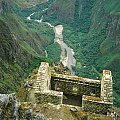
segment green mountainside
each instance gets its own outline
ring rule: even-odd
[[[41,28],[40,27],[40,25],[36,23],[31,23],[28,21],[23,19],[19,16],[16,13],[15,9],[20,10],[21,8],[20,6],[16,6],[19,4],[19,1],[15,0],[16,1],[3,0],[1,1],[0,2],[0,92],[3,93],[14,91],[17,89],[17,86],[20,82],[22,80],[30,73],[32,69],[37,67],[41,61],[47,60],[45,56],[45,47],[53,42],[53,32],[47,32],[51,30],[50,29],[48,26],[42,25]],[[22,0],[21,1],[24,5],[24,0],[22,1]],[[32,27],[28,27],[30,26],[34,26]],[[39,27],[40,29],[38,31],[38,29]],[[40,35],[39,33],[40,31]]]
[[[103,69],[108,69],[112,71],[113,78],[114,84],[113,83],[114,91],[114,105],[120,106],[120,69],[120,8],[120,0],[50,0],[46,3],[38,4],[47,0],[1,0],[0,3],[0,44],[0,70],[0,91],[4,92],[8,90],[13,91],[16,89],[13,85],[17,87],[17,83],[19,84],[20,80],[24,78],[26,73],[30,73],[32,69],[38,66],[40,61],[44,61],[54,62],[59,60],[60,48],[59,50],[58,45],[54,44],[54,32],[50,27],[43,23],[39,24],[33,20],[29,21],[26,19],[31,13],[36,12],[31,18],[40,20],[42,14],[44,17],[43,21],[47,21],[54,25],[63,24],[64,28],[63,34],[64,40],[74,51],[77,62],[76,66],[73,68],[77,76],[92,78],[95,79],[101,79],[101,74]],[[48,53],[48,59],[45,58],[45,48]],[[48,8],[46,12],[41,12],[44,8]]]
[[[30,8],[42,3],[48,1],[46,0],[14,0],[11,2],[15,2],[13,3],[15,4],[21,7],[22,8],[26,8],[24,9],[29,8]],[[10,1],[11,1],[12,0],[10,0]]]

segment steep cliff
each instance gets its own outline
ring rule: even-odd
[[[22,49],[21,48],[18,43],[14,38],[13,35],[10,30],[8,26],[1,20],[0,21],[0,92],[5,93],[5,92],[14,91],[17,86],[17,84],[22,77],[23,79],[24,71],[23,73],[23,68],[24,68],[29,64],[30,60],[29,58],[31,58],[30,55],[29,55]]]
[[[44,47],[45,45],[50,43],[50,41],[46,36],[46,39],[40,35],[34,30],[28,27],[26,23],[18,16],[14,13],[13,8],[15,6],[14,1],[5,0],[1,0],[3,1],[0,1],[0,94],[1,92],[3,93],[7,92],[7,93],[11,91],[15,91],[17,87],[21,80],[23,80],[26,74],[26,69],[31,63],[31,62],[34,58],[38,58],[39,59],[38,62],[40,62],[40,58],[43,57],[45,57],[45,52]]]
[[[47,11],[47,14],[55,19],[59,19],[59,20],[67,23],[68,21],[70,23],[73,19],[74,21],[75,7],[75,0],[57,0],[53,3],[52,7],[51,5]]]

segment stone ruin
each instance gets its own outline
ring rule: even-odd
[[[85,111],[90,111],[95,113],[106,114],[111,113],[112,108],[113,104],[112,89],[112,78],[111,71],[107,70],[103,70],[103,74],[102,79],[100,82],[101,84],[101,88],[100,97],[85,96],[85,95],[83,96],[82,101],[82,106]]]
[[[77,95],[81,95],[81,106],[83,110],[87,112],[87,111],[99,114],[109,114],[112,109],[113,104],[112,89],[112,78],[111,71],[107,70],[103,70],[103,73],[102,80],[96,80],[85,78],[80,77],[76,76],[65,75],[61,74],[51,73],[51,71],[48,63],[42,62],[39,68],[36,81],[35,82],[33,87],[35,92],[34,93],[35,99],[35,103],[39,104],[40,103],[50,103],[58,105],[59,104],[63,104],[63,94]]]
[[[38,72],[37,79],[35,82],[34,87],[33,87],[35,90],[34,95],[35,93],[35,99],[36,103],[50,103],[48,102],[55,104],[62,104],[63,94],[63,92],[60,92],[51,90],[51,72],[49,68],[49,64],[47,63],[42,62],[40,67],[39,68]]]
[[[42,62],[40,66],[37,74],[37,78],[35,78],[32,89],[31,91],[35,91],[31,94],[33,94],[34,101],[30,101],[30,103],[26,102],[22,103],[19,103],[16,97],[15,93],[9,94],[0,94],[0,119],[15,119],[17,120],[18,118],[23,119],[27,116],[29,117],[26,112],[32,113],[29,112],[32,104],[35,103],[36,105],[39,104],[49,103],[57,105],[61,105],[66,103],[64,103],[64,98],[65,94],[71,95],[71,97],[76,96],[82,96],[78,99],[81,103],[82,104],[77,106],[81,107],[84,111],[100,114],[103,114],[108,115],[106,114],[111,113],[113,105],[113,101],[112,92],[113,92],[112,87],[112,78],[111,71],[107,70],[103,70],[102,80],[96,80],[74,76],[53,73],[49,66],[49,64],[45,62]],[[21,111],[20,109],[21,106]]]

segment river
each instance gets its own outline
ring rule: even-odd
[[[72,71],[72,66],[75,66],[76,64],[76,59],[74,57],[74,53],[73,49],[68,46],[64,41],[63,38],[63,33],[62,35],[63,29],[63,25],[60,25],[54,26],[47,22],[43,22],[44,23],[48,25],[49,27],[53,28],[55,35],[54,43],[55,42],[56,42],[60,45],[61,49],[60,62],[65,66],[63,67],[68,67],[71,72],[72,76],[73,75],[75,74],[73,70]],[[43,20],[43,15],[40,20],[35,19],[33,20],[39,23],[42,23]],[[31,20],[31,16],[35,14],[35,12],[31,14],[27,17],[27,20]],[[48,9],[48,8],[45,9],[41,11],[44,11]],[[46,50],[45,53],[47,54]]]
[[[54,27],[55,38],[54,41],[58,43],[60,45],[61,49],[61,54],[60,59],[61,57],[60,61],[60,63],[61,61],[64,66],[69,68],[71,72],[71,74],[74,74],[74,71],[72,70],[72,66],[75,66],[76,65],[76,61],[74,57],[74,53],[72,48],[71,50],[70,46],[69,48],[68,45],[64,42],[62,33],[63,29],[63,26],[62,25],[58,25]]]

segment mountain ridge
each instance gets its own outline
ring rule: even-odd
[[[33,66],[37,67],[35,62],[34,64],[31,62],[35,60],[34,59],[39,63],[36,64],[39,64],[42,59],[42,61],[46,60],[45,53],[45,46],[51,43],[51,38],[50,40],[49,36],[44,39],[43,35],[39,35],[39,33],[33,29],[29,28],[27,24],[25,22],[29,23],[26,19],[26,21],[16,14],[13,7],[15,7],[15,1],[3,0],[0,3],[0,10],[1,8],[0,17],[0,35],[1,33],[0,42],[1,42],[0,47],[1,51],[0,52],[0,70],[1,68],[0,75],[0,81],[1,79],[0,86],[0,92],[4,93],[12,91],[16,91],[19,84],[20,84],[21,80],[24,80],[25,78],[29,73],[26,73],[28,66],[30,66],[33,64],[32,69],[35,67]],[[19,10],[22,8],[16,8]],[[30,70],[29,72],[31,72],[31,67]],[[44,42],[45,40],[45,44]]]

